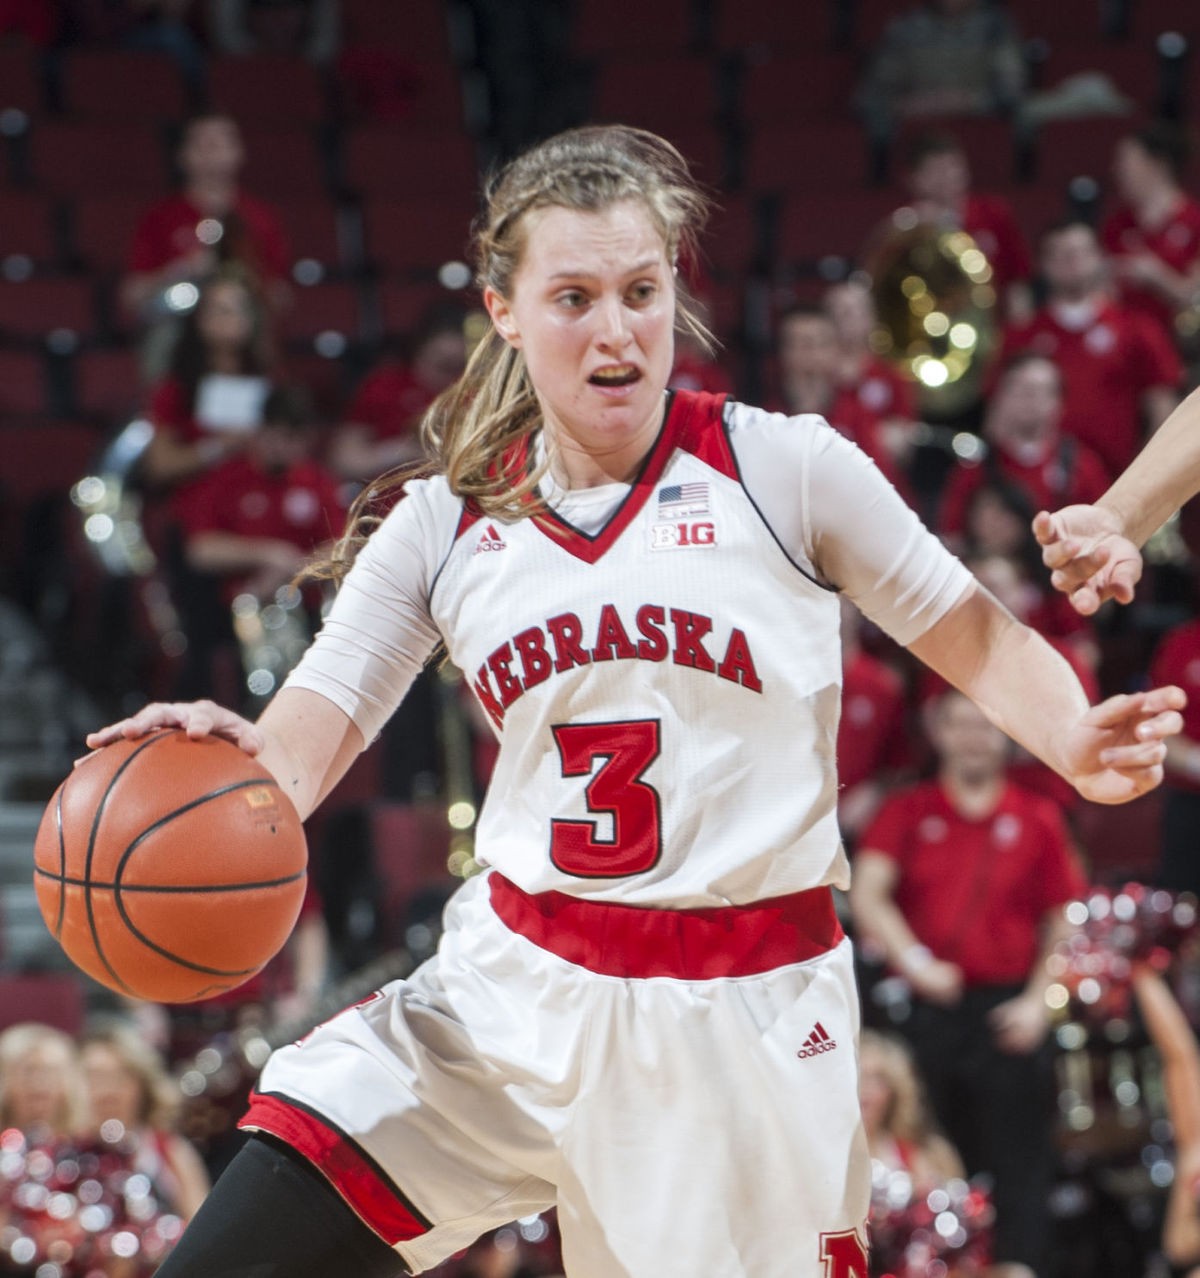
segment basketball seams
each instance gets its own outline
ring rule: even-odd
[[[66,787],[66,782],[58,788],[55,807],[56,829],[60,860],[60,869],[57,920],[54,935],[61,945],[62,931],[65,917],[66,899],[66,860],[65,837],[63,826],[62,809],[63,794]],[[41,872],[40,867],[35,866],[35,873]]]
[[[115,785],[137,757],[154,742],[169,734],[164,731],[151,735],[134,749],[113,774],[97,806],[89,837],[87,854],[85,860],[83,892],[86,915],[96,953],[107,970],[123,991],[130,994],[134,993],[115,970],[104,951],[96,924],[91,894],[91,873],[95,847],[100,825],[110,796]]]
[[[272,778],[251,778],[220,787],[160,817],[138,834],[125,850],[118,864],[112,888],[115,905],[129,932],[155,953],[190,970],[214,976],[246,979],[260,968],[226,970],[195,963],[172,952],[150,939],[134,924],[122,899],[123,886],[121,881],[127,864],[137,848],[160,828],[186,813],[231,793],[254,787],[280,787]]]
[[[167,894],[198,895],[233,892],[244,890],[258,890],[289,885],[304,878],[307,871],[302,870],[294,874],[274,879],[254,882],[237,882],[226,884],[200,885],[180,884],[127,884],[119,885],[114,882],[89,881],[93,891],[119,891],[130,894]],[[56,874],[35,866],[35,874],[67,886],[84,886],[85,879]]]

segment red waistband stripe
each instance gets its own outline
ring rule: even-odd
[[[371,1229],[390,1245],[411,1240],[429,1231],[433,1225],[413,1208],[369,1157],[343,1133],[327,1120],[285,1097],[255,1091],[251,1096],[249,1109],[237,1126],[244,1130],[264,1132],[284,1141],[314,1165],[348,1204]]]
[[[558,957],[599,974],[628,978],[667,977],[686,980],[702,980],[754,975],[821,956],[844,939],[830,888],[819,888],[738,906],[691,909],[664,909],[594,901],[557,892],[528,894],[494,870],[490,877],[491,904],[508,928]]]

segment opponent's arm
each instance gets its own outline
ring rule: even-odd
[[[1069,506],[1053,514],[1040,512],[1033,525],[1055,588],[1068,594],[1077,610],[1086,615],[1094,612],[1109,597],[1127,604],[1141,575],[1141,557],[1138,551],[1151,534],[1200,489],[1200,391],[1193,391],[1169,416],[1122,475],[1095,506]]]
[[[981,586],[973,581],[944,616],[908,645],[915,655],[978,704],[995,725],[1070,782],[1085,798],[1104,803],[1124,802],[1160,784],[1163,774],[1164,738],[1182,731],[1180,711],[1187,701],[1181,689],[1170,687],[1142,694],[1116,696],[1092,708],[1071,666],[1038,634],[1018,621]]]

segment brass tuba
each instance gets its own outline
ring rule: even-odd
[[[904,207],[894,213],[868,249],[865,264],[879,321],[871,343],[878,355],[900,365],[917,385],[922,416],[943,420],[955,418],[975,405],[982,394],[983,371],[997,340],[997,298],[991,265],[972,237],[964,231],[921,220],[915,209]]]

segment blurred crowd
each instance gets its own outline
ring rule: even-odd
[[[1086,803],[851,609],[845,609],[839,817],[856,872],[845,920],[859,943],[867,1023],[861,1070],[863,1106],[875,1167],[876,1270],[897,1275],[1124,1278],[1153,1263],[1168,1174],[1149,1178],[1167,1114],[1140,1079],[1136,1147],[1103,1131],[1102,1114],[1064,1135],[1065,1056],[1108,1079],[1123,1043],[1098,1031],[1086,1052],[1064,1035],[1053,962],[1072,941],[1062,907],[1127,878],[1200,896],[1200,604],[1196,513],[1188,509],[1152,541],[1137,603],[1082,619],[1051,588],[1030,529],[1037,511],[1096,499],[1200,377],[1200,216],[1187,131],[1177,113],[1143,100],[1099,66],[1046,86],[1013,12],[981,0],[896,5],[840,95],[876,155],[902,144],[896,174],[851,254],[832,249],[815,270],[771,273],[757,290],[728,270],[728,244],[680,267],[719,343],[680,336],[673,386],[750,398],[787,415],[819,414],[862,447],[1002,603],[1053,643],[1093,697],[1174,681],[1193,697],[1183,735],[1170,743],[1163,791],[1118,814]],[[252,714],[270,696],[319,624],[325,588],[291,584],[304,563],[338,537],[349,502],[385,470],[421,461],[420,417],[461,372],[482,326],[468,278],[429,251],[420,308],[351,361],[333,392],[287,334],[306,287],[282,212],[261,194],[239,118],[204,106],[173,131],[177,187],[130,217],[114,299],[134,362],[128,412],[110,423],[98,490],[52,493],[58,557],[3,565],[10,597],[44,622],[67,672],[106,715],[149,699],[211,697]],[[313,888],[288,953],[231,999],[184,1009],[105,1007],[120,1019],[75,1039],[45,1027],[15,1026],[0,1035],[0,1270],[54,1278],[134,1278],[151,1272],[230,1153],[232,1120],[260,1059],[245,1044],[280,1041],[360,993],[342,981],[396,949],[418,956],[436,940],[438,908],[453,879],[475,867],[444,826],[422,844],[434,795],[477,805],[496,752],[487,723],[447,674],[425,676],[364,765],[312,826]],[[346,43],[339,0],[77,0],[0,2],[0,38],[48,52],[96,46],[155,52],[174,61],[199,103],[212,58],[270,56],[335,70],[345,92],[381,121],[403,117],[404,71]],[[488,140],[497,156],[581,117],[561,73],[572,38],[566,5],[472,1],[494,111]],[[1040,220],[974,176],[988,157],[967,141],[981,118],[1026,126],[1096,115],[1121,121],[1099,180]],[[444,1269],[463,1278],[556,1273],[553,1221],[518,1221]],[[1133,1153],[1135,1189],[1120,1197],[1128,1229],[1094,1237],[1068,1259],[1053,1241],[1072,1219],[1098,1219],[1108,1199],[1084,1173]],[[116,513],[127,552],[116,565],[92,554],[75,507]],[[1194,974],[1172,968],[1185,1015],[1197,1016]],[[49,584],[66,573],[75,599],[51,606]],[[425,815],[380,817],[381,799]],[[417,869],[395,875],[396,839]],[[1065,1167],[1076,1173],[1076,1199],[1060,1191]],[[1185,1241],[1172,1260],[1195,1267]]]

